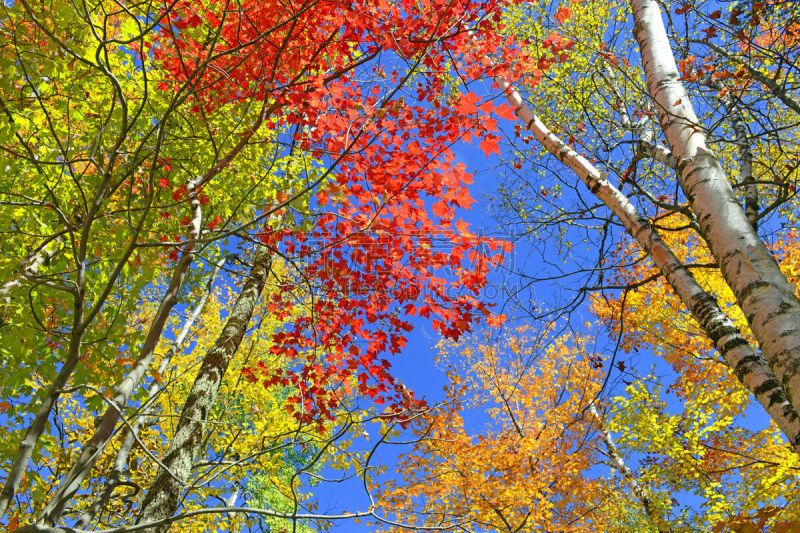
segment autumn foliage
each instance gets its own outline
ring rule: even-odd
[[[4,471],[0,515],[6,529],[51,527],[206,530],[225,516],[230,530],[309,531],[329,525],[310,488],[322,479],[357,480],[370,505],[332,517],[370,519],[375,529],[426,528],[469,531],[791,531],[797,525],[798,413],[798,310],[797,216],[800,12],[791,2],[749,0],[727,4],[680,0],[664,15],[660,2],[469,0],[183,0],[145,4],[118,0],[4,3],[0,16],[0,367],[0,463]],[[391,365],[425,325],[440,344],[448,381],[442,398],[422,397],[396,377]],[[392,475],[373,463],[381,449],[401,434],[409,438]],[[741,366],[727,357],[737,347],[747,353]],[[512,251],[534,260],[511,263]]]
[[[567,335],[553,339],[527,326],[501,332],[488,331],[473,335],[456,344],[450,343],[442,347],[441,362],[449,364],[446,402],[430,410],[417,430],[422,439],[413,452],[406,455],[397,467],[398,480],[386,483],[381,489],[383,512],[404,522],[421,526],[445,525],[472,531],[586,531],[592,516],[581,517],[591,496],[603,498],[602,488],[584,475],[597,458],[597,450],[588,443],[593,421],[586,413],[587,405],[596,399],[601,379],[600,372],[592,363],[586,339]]]

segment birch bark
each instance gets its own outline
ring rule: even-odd
[[[755,232],[733,191],[726,175],[714,153],[708,148],[703,130],[681,81],[656,0],[631,0],[634,22],[634,33],[640,48],[648,91],[655,104],[668,145],[678,162],[678,180],[696,216],[702,233],[707,242],[753,331],[765,358],[795,409],[800,405],[800,302],[795,294],[795,289],[781,272],[776,261]]]
[[[193,258],[192,253],[200,236],[202,224],[202,209],[196,193],[195,183],[191,181],[186,185],[193,212],[189,237],[183,249],[182,254],[143,343],[137,360],[126,377],[120,385],[92,435],[82,448],[81,453],[38,517],[37,523],[52,526],[59,520],[68,502],[78,490],[112,437],[128,400],[138,387],[150,364],[170,312],[178,300],[178,296]]]
[[[633,494],[640,502],[647,515],[660,533],[670,533],[672,530],[664,519],[659,510],[655,508],[647,492],[636,477],[632,470],[628,467],[618,450],[609,431],[605,425],[600,414],[594,405],[590,403],[588,407],[588,412],[596,419],[601,438],[606,448],[606,454],[611,460],[614,466],[623,478]]]
[[[502,77],[494,77],[495,81],[503,92],[517,115],[545,148],[576,173],[593,194],[613,212],[629,233],[633,236],[666,278],[670,285],[692,314],[737,377],[754,396],[785,434],[796,453],[800,453],[800,418],[789,402],[775,375],[763,359],[753,349],[729,317],[721,310],[713,296],[705,291],[654,229],[646,218],[642,216],[628,198],[612,184],[586,159],[548,130],[537,116],[527,106],[519,93]]]

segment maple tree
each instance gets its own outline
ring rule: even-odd
[[[448,364],[447,400],[418,419],[416,433],[424,436],[397,466],[398,479],[375,483],[376,500],[400,527],[381,528],[390,531],[401,531],[405,527],[451,529],[465,531],[610,531],[677,531],[678,521],[669,513],[671,500],[660,491],[664,473],[633,473],[626,458],[635,446],[627,437],[634,435],[643,442],[663,428],[647,419],[632,421],[625,416],[639,417],[634,406],[629,412],[612,403],[598,400],[604,373],[601,354],[592,352],[592,339],[566,334],[554,335],[555,323],[539,332],[529,326],[482,332],[443,347],[439,358]],[[611,432],[622,426],[622,448],[616,444]],[[603,474],[595,467],[601,463],[611,466],[611,474]]]
[[[0,501],[9,526],[131,525],[130,516],[108,518],[129,478],[142,490],[126,498],[141,530],[205,526],[203,515],[226,514],[240,526],[257,515],[273,520],[325,519],[325,514],[302,513],[294,485],[307,469],[332,458],[338,425],[353,430],[348,401],[368,397],[385,427],[409,426],[426,406],[393,377],[386,354],[400,353],[416,320],[429,320],[438,335],[456,341],[482,319],[499,324],[479,292],[510,245],[477,234],[458,214],[472,205],[470,169],[456,160],[453,145],[472,142],[488,156],[506,154],[499,121],[523,118],[503,194],[506,221],[525,232],[556,235],[547,242],[570,260],[577,244],[599,254],[569,311],[580,308],[586,293],[624,351],[650,345],[672,365],[686,414],[676,430],[659,405],[659,390],[637,377],[624,398],[600,404],[604,413],[586,418],[605,383],[597,375],[602,356],[588,357],[585,338],[561,338],[534,368],[501,365],[486,346],[465,381],[452,384],[447,410],[431,412],[415,452],[444,482],[425,489],[422,476],[407,487],[387,488],[384,513],[421,525],[413,508],[420,497],[431,503],[437,527],[458,525],[454,517],[484,528],[553,527],[668,527],[677,526],[663,495],[691,473],[732,464],[729,455],[697,452],[710,441],[741,435],[760,462],[794,463],[775,430],[753,431],[731,426],[753,395],[796,451],[800,445],[799,305],[785,256],[779,266],[770,242],[793,243],[783,226],[796,222],[797,139],[797,11],[779,2],[734,3],[724,18],[716,5],[685,1],[669,14],[667,34],[658,5],[652,1],[543,3],[500,1],[355,1],[224,2],[184,0],[156,5],[114,1],[37,3],[25,0],[2,6],[0,145],[6,172],[0,188],[2,326],[3,414],[7,432],[16,434],[1,454],[7,473]],[[217,457],[199,477],[196,462],[211,440],[228,438],[214,425],[217,408],[229,401],[233,371],[238,394],[262,403],[286,395],[270,430],[290,426],[322,450],[303,466],[278,453],[279,483],[265,465],[252,466],[268,487],[250,500],[271,508],[235,507],[238,493]],[[747,500],[717,475],[718,492],[692,487],[714,504],[693,522],[711,528],[753,521],[785,526],[776,512],[791,477],[781,469],[757,473],[736,465],[747,483],[769,485],[762,500]],[[167,324],[211,292],[225,255],[238,280],[221,327],[185,360],[179,352],[166,356]],[[620,465],[627,448],[657,450],[660,464],[644,476],[628,516],[607,508],[572,519],[592,498],[628,500],[586,473],[598,456],[580,446],[593,427],[630,488],[637,476]],[[462,402],[499,402],[489,413],[498,423],[474,444],[460,417]],[[539,182],[520,174],[536,139],[535,164],[549,151],[575,173]],[[274,363],[242,364],[237,358],[248,343],[268,352]],[[682,344],[711,355],[710,341],[721,358],[707,364],[666,348]],[[532,439],[513,422],[524,415],[532,426],[554,417],[559,423]],[[693,338],[647,335],[658,319],[662,329],[690,324]],[[474,82],[495,81],[498,102],[483,101]],[[166,372],[191,367],[167,392],[161,382]],[[65,413],[80,413],[68,431],[81,442],[62,439]],[[257,340],[253,322],[271,323],[269,340]],[[637,322],[628,313],[651,305],[660,311]],[[439,445],[440,433],[459,443],[455,457]],[[135,433],[151,438],[157,451],[134,446]],[[542,466],[529,480],[520,454]],[[579,360],[579,380],[556,356]],[[506,488],[515,484],[534,500],[523,503]],[[374,509],[335,516],[381,518]],[[610,431],[622,434],[620,450],[612,453]],[[218,483],[186,487],[207,473]],[[660,441],[645,431],[649,426],[666,428]],[[676,318],[665,310],[681,307],[693,316]],[[501,467],[492,468],[489,454],[503,455]],[[696,457],[674,463],[683,448]],[[95,473],[113,463],[107,481]],[[730,401],[714,395],[716,389],[730,391]],[[154,418],[163,437],[148,432]],[[639,341],[626,334],[634,323]]]
[[[401,479],[380,485],[380,503],[387,513],[395,514],[398,521],[418,527],[438,527],[475,531],[585,531],[589,524],[579,519],[572,524],[573,508],[600,490],[580,474],[596,460],[596,451],[586,444],[586,434],[591,421],[582,415],[599,390],[599,373],[585,351],[587,339],[539,335],[529,326],[505,331],[499,340],[496,332],[481,333],[445,347],[440,355],[448,364],[449,383],[445,402],[420,421],[417,431],[427,436],[396,467]],[[485,428],[477,432],[464,420],[486,417]]]
[[[158,377],[149,370],[170,316],[209,275],[212,254],[257,247],[258,253],[239,252],[254,264],[215,348],[207,351],[161,469],[184,481],[231,359],[243,340],[275,255],[292,267],[279,277],[265,312],[288,324],[274,335],[272,351],[291,362],[280,368],[249,367],[245,375],[252,386],[292,387],[286,410],[300,425],[316,424],[321,432],[342,401],[339,389],[357,375],[356,391],[387,405],[387,417],[420,404],[393,380],[383,352],[398,353],[414,315],[429,317],[438,332],[454,339],[490,312],[477,296],[491,265],[501,261],[503,243],[471,234],[455,210],[470,207],[469,174],[453,161],[449,146],[475,127],[479,110],[467,100],[452,113],[439,96],[442,68],[469,39],[465,31],[496,6],[479,2],[459,6],[456,27],[449,23],[456,6],[438,3],[401,13],[386,3],[243,4],[232,10],[225,4],[182,2],[161,6],[98,1],[90,10],[69,2],[42,5],[22,1],[3,8],[4,68],[23,71],[21,79],[3,78],[4,146],[14,178],[4,185],[5,257],[7,312],[4,323],[22,341],[4,354],[3,365],[21,369],[4,386],[8,414],[24,432],[17,450],[5,456],[9,466],[0,504],[5,513],[26,476],[29,460],[49,442],[65,389],[86,391],[78,402],[103,413],[72,465],[55,473],[58,486],[31,516],[39,524],[58,525],[83,485],[125,418],[136,415],[130,400],[146,393],[141,385]],[[147,492],[139,518],[159,528],[172,522],[182,484],[165,485],[162,475]],[[147,284],[157,287],[159,303],[153,317],[131,328],[125,318],[140,304]],[[119,359],[131,365],[114,365],[110,376],[95,370]],[[453,272],[449,280],[435,274],[446,267]],[[168,508],[152,507],[154,500],[169,502]],[[34,366],[40,352],[49,356]]]

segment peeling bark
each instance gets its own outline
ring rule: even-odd
[[[753,349],[729,317],[721,310],[713,296],[707,293],[654,229],[646,218],[642,216],[628,198],[613,185],[586,159],[548,130],[540,120],[523,101],[521,96],[504,78],[494,77],[495,81],[504,93],[516,114],[525,123],[527,128],[548,151],[576,173],[593,194],[613,212],[628,232],[633,236],[659,269],[675,292],[690,311],[708,337],[737,377],[763,407],[784,433],[795,452],[800,454],[800,418],[789,402],[777,378],[767,364]]]
[[[657,2],[653,0],[631,0],[634,22],[634,33],[640,47],[648,91],[656,106],[660,122],[670,148],[678,161],[678,180],[696,216],[701,230],[756,338],[765,358],[795,409],[800,408],[800,301],[772,255],[756,233],[738,201],[716,156],[707,146],[703,129],[681,82]]]

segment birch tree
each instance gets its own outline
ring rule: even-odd
[[[792,405],[800,405],[800,301],[795,294],[796,288],[789,284],[774,258],[754,230],[732,189],[716,155],[708,148],[701,124],[694,111],[689,96],[683,87],[665,30],[660,9],[656,3],[633,1],[634,33],[640,47],[647,86],[667,142],[678,162],[676,177],[697,220],[701,234],[708,244],[752,329],[763,355],[778,379]]]
[[[519,191],[509,190],[506,212],[522,226],[535,231],[585,213],[587,221],[599,220],[602,247],[612,242],[612,229],[617,223],[637,240],[646,260],[655,263],[729,365],[786,434],[791,446],[797,447],[798,418],[792,399],[791,384],[781,361],[792,341],[779,350],[782,356],[771,355],[777,338],[792,337],[793,310],[797,300],[792,287],[754,229],[760,220],[782,208],[790,221],[796,206],[782,183],[753,178],[753,146],[758,146],[762,157],[768,157],[771,136],[749,137],[744,130],[741,87],[721,88],[718,81],[728,76],[694,76],[695,83],[702,80],[704,95],[713,88],[723,120],[734,137],[734,142],[714,141],[725,149],[725,165],[740,163],[739,197],[729,185],[719,162],[714,163],[716,182],[725,192],[708,192],[709,182],[704,178],[698,187],[706,191],[701,202],[712,202],[698,209],[685,182],[686,143],[696,143],[704,151],[703,128],[694,114],[685,114],[691,98],[685,91],[668,102],[663,87],[682,85],[674,60],[666,61],[670,48],[659,15],[650,13],[648,26],[634,10],[633,26],[642,45],[641,76],[637,77],[628,59],[621,56],[618,48],[602,34],[594,37],[588,27],[613,21],[624,6],[605,7],[559,7],[555,12],[554,31],[523,25],[519,31],[538,39],[538,64],[540,68],[528,78],[542,99],[531,104],[556,123],[569,142],[550,131],[517,91],[502,77],[493,78],[532,135],[524,141],[537,140],[545,152],[555,156],[579,177],[601,204],[586,202],[571,213],[558,205],[559,189],[544,187],[530,191],[537,196],[526,200]],[[773,289],[790,303],[774,300],[770,317],[792,316],[760,339],[753,322],[756,318],[751,295],[745,302],[741,288],[749,270],[737,265],[738,280],[734,283],[729,265],[723,271],[748,321],[744,335],[715,301],[718,297],[700,286],[689,269],[701,266],[684,263],[660,238],[659,231],[694,233],[711,248],[713,262],[721,265],[739,249],[756,250],[770,268],[754,263],[753,268],[774,281]],[[573,63],[592,79],[596,91],[565,95],[565,86],[574,75]],[[598,259],[596,281],[590,280],[600,290],[616,288],[604,281],[604,256]],[[614,135],[618,132],[632,136],[632,155],[627,157]],[[641,36],[646,26],[651,35],[660,26],[658,45],[648,49]],[[673,212],[685,221],[681,227],[661,223]],[[761,352],[757,354],[748,338],[752,327]],[[626,28],[616,27],[613,39],[629,42],[621,35]],[[759,191],[772,202],[759,210]],[[668,181],[672,174],[683,189],[679,194]],[[535,205],[549,195],[550,211]],[[575,102],[547,108],[552,99]],[[615,218],[609,220],[597,207],[609,208]],[[570,109],[583,119],[579,123],[567,113]],[[655,115],[661,119],[661,131],[656,130]],[[735,217],[713,201],[737,212]],[[611,175],[618,177],[619,187],[612,184]],[[529,215],[538,211],[545,215],[541,219]],[[711,245],[715,237],[726,244]],[[757,327],[767,328],[762,316]],[[632,189],[626,194],[620,191],[628,185]],[[644,92],[645,81],[652,91]],[[679,151],[673,144],[684,143]]]

